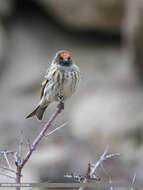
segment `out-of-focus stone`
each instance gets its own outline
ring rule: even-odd
[[[10,0],[0,0],[0,75],[3,71],[4,66],[5,68],[5,56],[7,48],[8,47],[7,44],[8,43],[6,31],[4,23],[5,19],[6,19],[11,15],[13,8],[14,2]]]
[[[132,0],[128,0],[127,3],[126,10],[126,14],[125,19],[123,23],[123,35],[126,43],[126,47],[128,48],[130,55],[132,59],[133,64],[137,69],[137,70],[141,77],[142,80],[143,78],[143,39],[143,35],[142,37],[143,29],[143,24],[142,20],[143,16],[143,1],[141,0],[135,0],[137,1]]]
[[[78,30],[90,30],[92,31],[97,29],[110,32],[119,32],[120,30],[121,25],[124,13],[124,9],[125,1],[117,0],[107,0],[109,1],[103,0],[78,0],[80,1],[72,0],[42,0],[38,2],[42,4],[43,4],[46,9],[47,7],[51,14],[51,15],[56,16],[55,17],[59,22],[68,27],[71,29]]]
[[[0,64],[3,64],[2,61],[1,61],[5,53],[6,43],[7,41],[4,27],[0,19]]]
[[[83,96],[78,103],[76,107],[73,111],[72,118],[73,123],[72,128],[73,135],[77,138],[83,139],[91,143],[93,146],[106,147],[108,143],[114,151],[122,153],[122,159],[130,161],[130,163],[134,162],[138,162],[138,165],[142,163],[142,156],[136,156],[141,154],[140,150],[143,142],[143,119],[141,119],[143,114],[143,109],[139,106],[143,104],[142,95],[142,91],[136,88],[136,92],[127,91],[123,90],[119,91],[114,89],[106,91],[106,89],[101,90],[95,93],[88,94],[88,96]]]
[[[14,3],[14,1],[8,0],[0,0],[0,15],[4,17],[5,17],[9,16],[12,12]]]

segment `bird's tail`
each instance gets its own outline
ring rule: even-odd
[[[44,113],[46,108],[47,108],[47,106],[43,107],[42,108],[39,104],[39,106],[37,106],[35,110],[26,117],[26,119],[31,117],[35,116],[40,120],[42,120],[43,116]]]

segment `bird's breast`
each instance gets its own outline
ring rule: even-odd
[[[66,72],[58,71],[56,75],[58,76],[56,76],[57,84],[57,93],[55,94],[59,94],[63,95],[65,100],[71,96],[75,90],[76,80],[75,74],[72,72]]]

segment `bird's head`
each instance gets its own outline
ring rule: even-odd
[[[71,65],[72,64],[72,60],[71,56],[69,52],[65,50],[60,50],[62,51],[57,52],[56,57],[56,63],[62,66],[67,66],[67,67]]]

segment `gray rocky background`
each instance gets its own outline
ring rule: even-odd
[[[56,52],[61,49],[67,49],[71,51],[73,58],[81,70],[82,79],[79,89],[73,97],[66,103],[64,112],[58,117],[52,126],[53,129],[66,121],[70,121],[68,125],[56,133],[43,140],[37,148],[23,171],[23,181],[30,182],[45,181],[49,180],[56,181],[64,181],[64,174],[74,172],[85,174],[89,162],[95,163],[108,144],[112,153],[116,152],[121,153],[120,159],[111,160],[106,163],[105,168],[113,179],[124,180],[129,184],[135,172],[137,175],[137,181],[141,182],[143,178],[143,89],[142,72],[143,74],[142,57],[142,14],[143,4],[142,0],[135,1],[131,0],[122,1],[120,0],[56,0],[19,1],[1,0],[0,3],[0,112],[0,149],[17,150],[21,137],[21,130],[23,130],[23,140],[25,143],[30,139],[31,142],[56,108],[56,104],[50,105],[44,116],[44,120],[40,123],[34,118],[25,121],[25,116],[35,107],[39,100],[39,91],[42,80],[46,70]],[[98,174],[102,178],[108,181],[108,176],[101,169]],[[24,144],[23,156],[27,146]],[[2,177],[1,181],[8,179]]]

